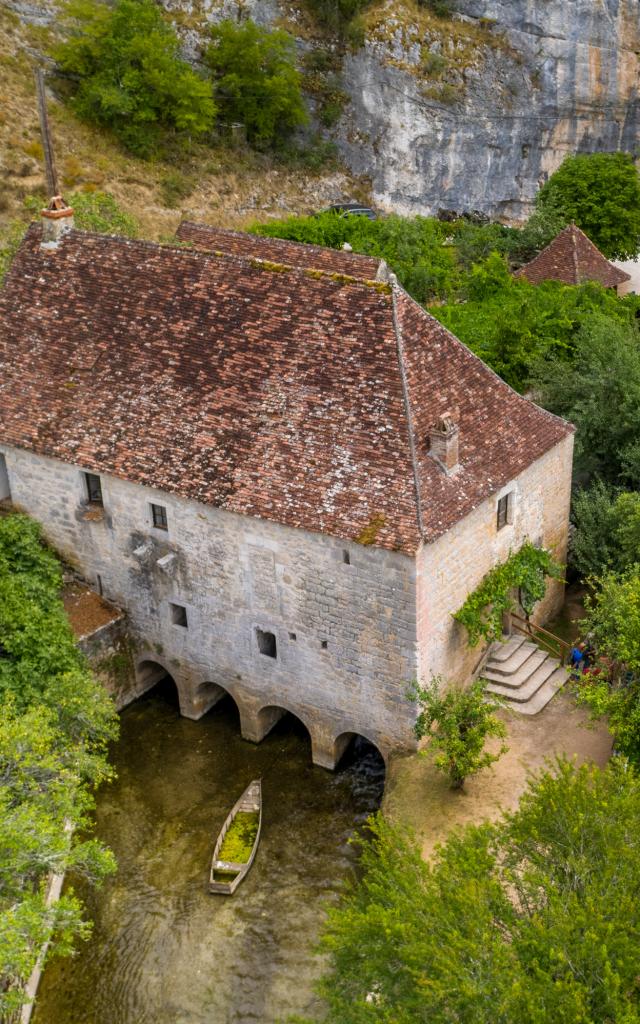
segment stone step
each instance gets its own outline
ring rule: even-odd
[[[525,640],[506,660],[498,661],[491,657],[488,659],[487,666],[491,671],[501,675],[509,676],[513,674],[521,668],[528,660],[531,656],[541,649],[535,644]]]
[[[523,684],[516,688],[498,683],[490,682],[485,687],[487,691],[516,703],[524,703],[530,700],[546,682],[552,678],[558,670],[558,663],[554,659],[546,658]]]
[[[517,668],[508,673],[505,666],[495,667],[493,663],[489,662],[482,674],[483,678],[493,683],[499,684],[510,689],[517,689],[526,684],[532,675],[548,660],[552,666],[553,660],[546,653],[535,647],[527,653],[527,657],[521,661]]]
[[[546,706],[568,679],[568,674],[565,668],[560,667],[553,675],[534,695],[529,701],[521,704],[513,704],[512,707],[520,713],[527,715],[534,715],[540,712]]]
[[[507,640],[494,642],[490,650],[489,661],[502,662],[507,660],[526,642],[526,638],[522,635],[518,636],[510,636]]]

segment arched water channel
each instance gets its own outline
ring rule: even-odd
[[[328,903],[335,899],[345,878],[352,872],[358,855],[347,840],[381,801],[385,767],[374,748],[350,750],[336,774],[312,766],[307,730],[290,715],[281,720],[259,746],[241,740],[236,708],[228,698],[197,723],[180,717],[172,683],[168,680],[122,713],[121,737],[112,754],[119,778],[100,792],[97,807],[97,834],[115,851],[120,870],[97,894],[87,893],[88,912],[95,922],[93,935],[74,958],[50,963],[41,984],[33,1024],[274,1024],[295,1012],[313,1015],[318,1005],[312,988],[322,966],[311,953]],[[209,895],[206,888],[214,838],[231,806],[252,778],[262,776],[264,803],[262,840],[254,866],[234,897]]]

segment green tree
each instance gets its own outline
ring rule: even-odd
[[[640,492],[619,492],[596,478],[590,488],[578,490],[573,500],[572,515],[574,530],[570,547],[570,559],[573,566],[583,578],[598,577],[610,571],[624,572],[640,559]]]
[[[470,826],[450,836],[430,865],[424,862],[414,841],[380,817],[372,822],[372,839],[363,843],[361,875],[330,914],[321,946],[329,965],[320,987],[328,1008],[324,1024],[550,1024],[601,1024],[605,1022],[636,1023],[640,1009],[637,963],[640,953],[638,890],[640,883],[640,784],[635,773],[616,760],[604,770],[561,762],[531,781],[517,811],[493,825]]]
[[[292,36],[283,30],[269,30],[248,19],[240,24],[227,19],[211,27],[211,42],[204,52],[204,62],[212,75],[220,119],[226,123],[240,122],[245,125],[249,141],[258,146],[271,145],[287,136],[296,128],[306,123],[308,118],[301,91],[301,75],[295,65],[295,42]]]
[[[92,790],[112,775],[106,756],[108,743],[117,734],[117,719],[113,704],[91,673],[76,644],[60,599],[62,576],[58,559],[41,543],[39,526],[23,515],[0,516],[0,815],[0,1016],[4,1021],[23,1000],[21,986],[33,968],[43,941],[50,941],[50,955],[69,953],[75,940],[87,935],[88,925],[83,921],[81,904],[70,891],[54,908],[45,905],[48,873],[72,870],[96,882],[115,867],[110,852],[86,836],[93,804]]]
[[[574,221],[609,259],[633,258],[640,248],[640,178],[632,156],[623,152],[587,154],[569,156],[541,189],[536,200],[536,209],[561,218],[566,223]]]
[[[418,739],[428,738],[427,753],[432,757],[436,767],[448,775],[454,788],[462,788],[466,779],[497,761],[508,748],[504,742],[497,753],[492,754],[485,750],[486,739],[490,737],[504,738],[506,734],[505,724],[494,714],[502,706],[500,701],[485,694],[482,681],[476,681],[468,689],[460,689],[450,686],[442,693],[442,680],[434,677],[429,687],[415,687],[412,696],[419,704],[419,713],[415,726],[415,734]]]
[[[52,51],[60,72],[72,82],[74,108],[81,117],[113,132],[132,153],[145,157],[158,153],[172,137],[199,137],[213,126],[215,114],[211,85],[197,74],[179,55],[180,47],[177,35],[153,0],[118,0],[112,5],[96,0],[70,0],[65,9],[64,22],[69,37]]]
[[[595,475],[612,484],[640,488],[640,475],[635,476],[636,468],[632,456],[637,446],[640,433],[640,346],[637,329],[599,313],[591,316],[580,328],[575,338],[575,350],[572,364],[555,357],[538,366],[536,388],[539,404],[572,422],[577,426],[575,458],[577,472],[583,481]]]

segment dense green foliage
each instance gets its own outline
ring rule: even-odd
[[[636,551],[636,564],[621,576],[611,573],[602,578],[595,593],[587,599],[586,618],[582,625],[603,660],[604,674],[581,677],[579,696],[592,710],[596,717],[606,716],[617,750],[630,758],[636,765],[640,766],[640,552]]]
[[[369,6],[371,0],[305,0],[319,26],[327,32],[341,36],[346,36],[350,41],[353,36],[353,24],[361,13]],[[363,41],[358,37],[358,41]]]
[[[624,153],[595,153],[569,156],[551,176],[538,194],[536,202],[537,209],[559,217],[566,223],[574,221],[609,259],[633,258],[640,248],[640,178],[632,156]]]
[[[572,517],[574,525],[570,554],[573,567],[583,578],[598,577],[609,572],[624,572],[640,559],[640,492],[618,492],[597,478],[589,488],[577,490],[572,505]]]
[[[9,270],[19,246],[25,231],[25,225],[20,221],[13,221],[4,232],[0,236],[0,286],[2,285],[5,277]]]
[[[54,555],[41,544],[38,526],[22,515],[0,516],[0,759],[2,783],[0,795],[0,1017],[21,1001],[19,987],[32,970],[42,941],[52,938],[51,953],[69,953],[74,940],[86,934],[81,905],[70,890],[52,909],[45,902],[48,873],[66,871],[69,867],[95,881],[114,868],[111,854],[94,841],[78,838],[87,827],[92,806],[91,790],[111,775],[106,758],[106,743],[116,735],[116,718],[112,702],[92,676],[76,645],[59,597],[62,580],[60,566]]]
[[[511,276],[503,259],[495,252],[482,263],[473,265],[463,284],[462,291],[468,301],[432,308],[432,313],[512,386],[521,391],[529,386],[536,366],[542,361],[550,360],[559,388],[566,379],[566,366],[572,361],[584,335],[595,329],[597,313],[608,320],[625,326],[638,345],[640,341],[635,315],[638,304],[637,295],[622,299],[594,282],[572,287],[550,281],[537,286]]]
[[[604,770],[562,762],[530,782],[517,811],[492,825],[469,826],[451,836],[428,865],[414,842],[379,816],[372,824],[373,839],[363,843],[362,876],[330,913],[322,945],[330,966],[320,988],[328,1007],[325,1024],[576,1024],[633,1023],[639,1016],[640,908],[636,897],[640,883],[640,782],[634,772],[616,760]]]
[[[177,35],[153,0],[117,0],[113,5],[93,0],[72,0],[66,5],[64,20],[69,36],[53,50],[59,71],[71,81],[73,88],[73,107],[81,117],[113,132],[131,152],[144,157],[157,153],[171,140],[181,137],[199,137],[213,126],[215,111],[211,84],[200,77],[179,55],[180,46]]]
[[[640,343],[636,326],[627,324],[602,313],[592,315],[578,330],[575,337],[573,359],[571,364],[556,356],[540,366],[536,387],[540,402],[544,407],[574,423],[577,427],[575,457],[577,471],[583,480],[596,474],[609,483],[640,489]]]
[[[513,590],[518,590],[518,599],[526,614],[530,615],[536,603],[545,595],[547,578],[563,579],[563,567],[556,563],[548,551],[536,547],[529,542],[525,542],[518,552],[510,554],[508,559],[491,569],[478,586],[468,597],[460,609],[455,613],[454,618],[467,628],[469,646],[475,646],[481,639],[494,640],[502,636],[502,624],[504,615],[514,608]]]
[[[487,737],[505,738],[506,734],[505,724],[494,714],[502,704],[484,692],[483,682],[477,681],[467,688],[460,689],[450,686],[443,692],[440,678],[433,678],[429,687],[416,686],[411,695],[418,703],[419,713],[415,727],[415,734],[418,739],[428,738],[427,754],[432,757],[436,767],[448,775],[454,788],[462,788],[464,781],[495,762],[508,748],[503,743],[497,753],[490,753],[484,749]]]
[[[289,33],[279,29],[269,30],[249,19],[240,23],[226,20],[211,26],[211,42],[204,52],[204,61],[212,76],[219,117],[225,123],[239,122],[245,124],[248,141],[260,146],[270,145],[281,140],[308,120],[301,92],[301,75],[295,65],[295,41]]]
[[[393,215],[376,221],[360,216],[340,216],[331,211],[312,217],[291,217],[285,220],[253,225],[251,229],[254,233],[269,237],[279,237],[339,249],[347,242],[356,252],[384,259],[397,275],[400,282],[418,301],[426,303],[435,295],[445,294],[456,286],[458,277],[455,254],[452,248],[442,244],[448,233],[450,227],[432,218],[406,218]]]

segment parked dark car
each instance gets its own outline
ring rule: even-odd
[[[371,208],[358,203],[341,203],[333,204],[321,212],[335,212],[342,216],[364,216],[371,220],[377,220],[377,215]]]

